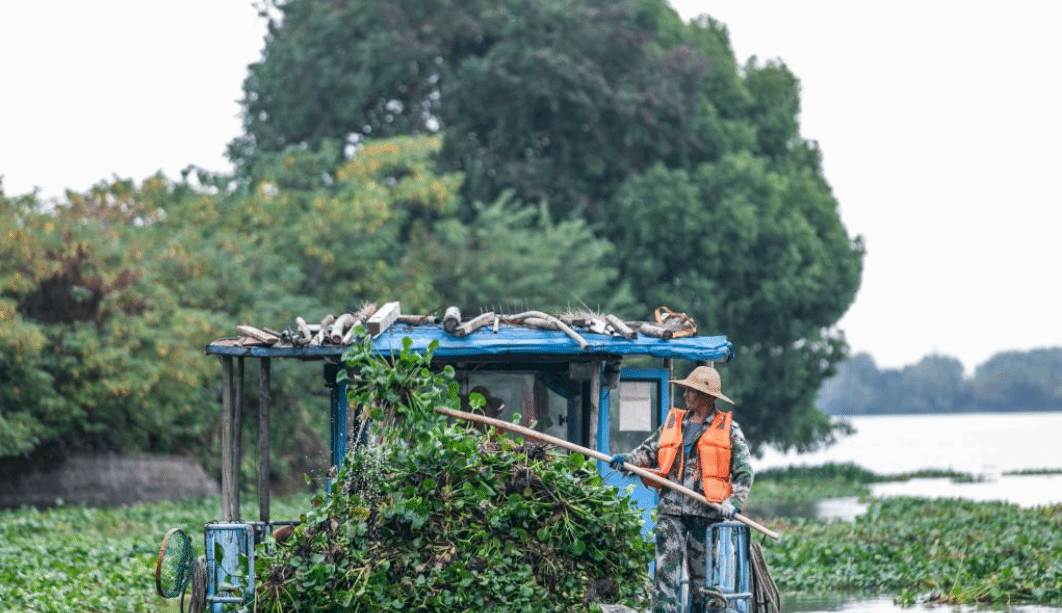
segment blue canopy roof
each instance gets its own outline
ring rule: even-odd
[[[434,340],[439,343],[433,354],[436,359],[450,361],[458,359],[497,359],[502,358],[557,359],[636,356],[712,361],[730,361],[734,356],[733,345],[723,336],[698,336],[665,340],[640,334],[636,339],[578,331],[588,344],[585,350],[564,332],[531,329],[518,326],[502,325],[496,333],[487,326],[462,337],[447,332],[438,324],[411,325],[399,323],[390,327],[372,340],[374,350],[382,355],[401,352],[404,338],[411,339],[411,351],[424,352]],[[316,359],[341,356],[349,347],[336,345],[307,346],[277,345],[269,346],[244,344],[244,339],[221,339],[207,346],[206,353],[214,355]]]

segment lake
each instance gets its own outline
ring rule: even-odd
[[[881,475],[897,474],[925,469],[947,469],[982,476],[984,481],[974,483],[954,483],[949,479],[922,479],[873,485],[872,491],[875,496],[957,497],[975,500],[1004,500],[1026,507],[1062,503],[1062,475],[1008,475],[1003,473],[1041,469],[1062,469],[1062,412],[1046,413],[914,415],[867,416],[847,418],[857,432],[828,448],[811,453],[782,453],[770,448],[752,464],[755,470],[792,465],[819,465],[827,463],[854,463]]]
[[[1004,500],[1026,507],[1062,503],[1062,475],[1005,475],[1014,471],[1062,468],[1062,413],[1022,413],[1018,414],[898,415],[847,418],[857,431],[829,448],[806,454],[783,453],[770,449],[752,463],[755,470],[792,465],[814,466],[829,463],[854,463],[883,476],[926,469],[948,469],[984,477],[979,483],[955,483],[948,479],[917,479],[872,485],[872,496],[954,497],[976,500]],[[893,604],[891,597],[864,598],[834,594],[825,596],[803,595],[785,595],[781,613],[857,612],[862,613],[927,613],[941,611],[952,613],[970,613],[981,610],[973,607],[916,605],[907,608]],[[848,520],[865,510],[865,505],[853,498],[822,501],[817,511],[821,518]],[[1006,609],[1012,613],[1062,613],[1062,608],[1025,605]]]

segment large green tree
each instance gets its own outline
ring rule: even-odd
[[[198,353],[211,325],[211,314],[182,305],[178,295],[151,279],[152,242],[142,229],[158,221],[161,211],[152,197],[161,182],[154,179],[139,192],[123,181],[75,195],[50,212],[33,196],[9,199],[0,191],[0,218],[6,238],[0,265],[0,397],[0,457],[24,455],[47,446],[78,450],[97,449],[128,451],[147,449],[170,452],[183,450],[190,441],[204,438],[210,427],[201,410],[207,403],[206,366]]]
[[[847,352],[843,335],[834,325],[854,299],[861,275],[863,247],[844,229],[815,144],[799,134],[799,81],[782,62],[737,64],[725,26],[706,16],[685,24],[664,0],[617,3],[611,0],[494,1],[409,0],[333,2],[291,0],[276,3],[279,17],[271,21],[262,61],[252,65],[244,87],[245,135],[233,142],[229,152],[244,176],[253,176],[268,157],[291,146],[344,158],[356,144],[381,134],[441,133],[445,138],[437,159],[442,169],[462,172],[463,222],[492,211],[476,205],[512,193],[516,202],[537,208],[543,202],[554,220],[580,219],[612,244],[624,292],[629,291],[639,318],[662,303],[696,317],[704,331],[727,333],[740,349],[726,382],[737,398],[753,444],[808,447],[829,438],[832,426],[814,404],[816,390]],[[505,302],[503,284],[467,284],[458,294],[487,302]],[[437,239],[448,245],[483,243],[470,233],[441,230]],[[610,297],[579,286],[571,293],[591,305],[611,303]]]
[[[813,405],[820,384],[846,352],[842,336],[830,328],[851,301],[860,276],[860,258],[836,216],[836,205],[825,186],[809,172],[786,175],[769,169],[766,160],[744,153],[725,157],[718,164],[703,164],[692,173],[658,166],[626,182],[612,203],[621,222],[611,229],[618,249],[631,255],[620,263],[621,274],[635,286],[636,296],[648,304],[666,304],[696,315],[703,328],[725,332],[737,347],[738,359],[728,370],[727,386],[739,401],[741,421],[751,441],[772,441],[805,447],[830,436],[831,424]]]
[[[364,140],[353,158],[337,164],[335,155],[296,147],[261,157],[252,181],[237,189],[231,177],[190,170],[180,182],[154,176],[138,186],[127,180],[100,183],[86,194],[71,193],[51,211],[33,195],[9,199],[0,190],[0,229],[5,237],[0,253],[0,458],[30,455],[43,449],[191,453],[210,466],[218,461],[215,451],[220,392],[218,364],[202,354],[202,347],[218,337],[235,335],[237,323],[247,323],[282,330],[300,316],[314,322],[373,301],[401,300],[404,313],[423,313],[445,305],[486,306],[494,299],[526,299],[548,310],[559,310],[573,301],[563,289],[566,273],[581,274],[585,287],[599,295],[617,279],[609,242],[594,236],[582,220],[556,221],[507,197],[479,205],[478,224],[468,227],[459,219],[461,175],[437,172],[433,157],[441,147],[440,138],[423,136]],[[318,375],[280,363],[274,371],[274,402],[280,407],[274,422],[278,472],[294,480],[322,457],[327,424],[319,418],[323,392]],[[258,386],[248,385],[246,427],[252,432]]]

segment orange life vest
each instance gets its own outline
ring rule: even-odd
[[[717,411],[713,421],[704,431],[696,443],[704,496],[709,500],[715,502],[724,502],[731,494],[730,474],[731,447],[730,442],[730,428],[732,413]],[[682,421],[687,411],[673,408],[668,414],[659,439],[657,464],[659,469],[647,469],[661,477],[668,477],[674,464],[675,458],[679,459],[678,474],[682,474],[684,467]],[[646,485],[652,487],[660,487],[648,480],[642,479]]]

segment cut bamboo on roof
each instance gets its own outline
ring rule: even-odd
[[[239,346],[295,347],[348,346],[357,341],[360,333],[376,337],[388,331],[396,324],[417,328],[424,326],[440,327],[453,337],[462,338],[478,332],[498,334],[503,327],[562,332],[584,351],[590,346],[585,335],[603,335],[634,340],[640,335],[666,340],[691,336],[696,333],[696,323],[684,313],[677,313],[665,307],[656,308],[653,321],[625,321],[613,314],[599,314],[588,311],[566,312],[556,315],[533,309],[513,314],[503,314],[486,311],[472,317],[463,317],[460,307],[447,306],[441,319],[432,313],[421,315],[402,315],[399,301],[391,301],[378,308],[374,303],[366,303],[358,309],[323,316],[318,325],[308,324],[303,316],[295,317],[293,324],[279,333],[266,327],[243,324],[236,327],[241,336],[233,342]]]

